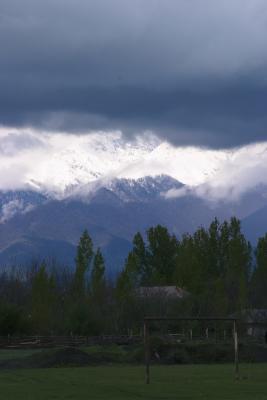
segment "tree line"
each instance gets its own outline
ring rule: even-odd
[[[208,228],[201,227],[194,234],[185,234],[179,239],[168,231],[166,227],[159,225],[148,229],[144,237],[139,232],[133,237],[132,249],[128,255],[122,270],[113,283],[106,278],[105,262],[100,249],[94,249],[93,243],[88,232],[84,231],[78,244],[75,262],[75,271],[61,270],[55,265],[52,269],[44,262],[25,271],[2,272],[0,276],[0,335],[25,334],[70,334],[95,335],[113,333],[139,332],[144,315],[179,315],[226,316],[250,308],[267,308],[267,234],[259,239],[255,250],[242,234],[240,221],[235,218],[221,223],[215,218]],[[137,295],[138,288],[146,286],[177,286],[183,288],[187,294],[183,299],[143,298]]]

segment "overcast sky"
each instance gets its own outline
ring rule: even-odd
[[[218,148],[235,146],[266,139],[267,115],[266,111],[267,97],[267,0],[40,0],[0,0],[0,125],[20,128],[31,125],[37,129],[70,131],[75,132],[101,130],[108,131],[119,129],[129,136],[146,131],[151,131],[178,145],[192,144]]]

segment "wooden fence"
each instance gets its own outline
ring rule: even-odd
[[[84,346],[101,345],[110,344],[125,345],[142,342],[143,338],[140,336],[129,336],[125,335],[117,336],[110,335],[106,336],[62,336],[26,336],[16,337],[12,336],[4,337],[0,337],[0,349],[17,349],[42,348],[65,347],[75,347]]]

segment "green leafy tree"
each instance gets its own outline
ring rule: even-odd
[[[226,248],[226,253],[224,256],[225,263],[224,268],[225,275],[224,276],[226,289],[228,300],[228,305],[229,311],[237,311],[248,306],[248,284],[251,268],[251,246],[249,242],[247,242],[241,231],[241,225],[239,219],[232,217],[228,226],[228,242]]]
[[[125,272],[128,276],[128,280],[132,287],[137,287],[149,283],[151,276],[151,270],[148,261],[146,246],[141,233],[138,232],[133,239],[133,250],[129,253],[124,266]]]
[[[53,276],[48,274],[46,270],[46,266],[44,262],[34,276],[32,281],[31,296],[31,317],[32,323],[34,328],[37,333],[46,333],[50,332],[54,329],[55,323],[55,311],[57,303],[56,285]]]
[[[267,308],[267,299],[266,295],[267,289],[267,234],[263,237],[259,238],[255,252],[256,264],[255,270],[253,272],[250,285],[250,295],[251,301],[253,306],[257,308]]]
[[[93,265],[91,275],[91,291],[93,296],[96,297],[103,296],[105,287],[105,264],[104,259],[101,252],[99,248],[98,248],[96,253],[94,257]]]
[[[74,279],[73,290],[74,297],[77,299],[81,299],[85,294],[86,285],[85,284],[85,275],[89,270],[90,266],[93,256],[93,244],[92,240],[89,235],[87,230],[85,230],[82,235],[79,242],[77,249],[76,262],[76,267]]]
[[[177,254],[177,249],[178,243],[176,238],[174,235],[170,235],[167,228],[160,225],[156,225],[158,226],[150,228],[147,232],[148,246],[147,253],[148,267],[151,272],[151,280],[149,283],[153,285],[157,285],[159,284],[166,285],[173,284],[173,276],[175,271]]]
[[[136,256],[132,250],[128,255],[127,259],[126,260],[125,265],[118,277],[116,287],[116,295],[119,300],[120,301],[124,301],[129,299],[132,295],[134,290],[137,286],[138,282],[138,276],[137,263]]]
[[[131,261],[133,261],[135,269],[135,263],[134,257],[132,251],[128,256],[125,267],[124,268],[119,275],[116,282],[115,292],[116,306],[116,326],[119,331],[125,330],[129,328],[133,322],[134,318],[133,311],[135,300],[135,287],[133,279],[135,279],[135,270],[133,275],[131,272]]]
[[[146,246],[143,238],[140,232],[139,232],[134,236],[133,243],[133,248],[132,252],[135,260],[135,267],[137,274],[137,283],[140,285],[145,285],[150,282],[152,272],[150,266],[148,262],[148,256]]]
[[[6,336],[9,335],[28,333],[30,328],[29,320],[25,314],[24,310],[17,306],[13,304],[9,304],[1,301],[0,304],[0,335]]]
[[[240,221],[233,217],[229,222],[225,221],[221,225],[218,220],[214,219],[208,229],[200,228],[192,235],[184,235],[178,245],[175,273],[174,277],[176,284],[185,288],[196,298],[197,312],[202,314],[213,313],[220,315],[239,310],[247,306],[248,298],[248,283],[251,265],[251,246],[246,240],[241,231]],[[212,297],[213,301],[209,301]]]

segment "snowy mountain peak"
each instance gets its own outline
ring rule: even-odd
[[[161,197],[162,194],[172,189],[176,190],[182,187],[184,185],[170,176],[162,175],[153,177],[149,176],[136,179],[119,178],[99,180],[85,185],[73,187],[69,192],[68,199],[71,200],[74,198],[88,202],[95,201],[96,197],[99,201],[99,195],[112,199],[111,193],[119,200],[124,203],[131,202],[146,202]]]
[[[0,159],[0,189],[23,189],[28,185],[34,190],[40,191],[58,198],[66,197],[73,188],[105,179],[109,180],[115,178],[138,179],[147,176],[168,175],[184,183],[192,185],[201,183],[214,174],[220,167],[225,158],[225,153],[191,148],[177,148],[168,143],[162,141],[155,136],[149,134],[138,136],[132,141],[126,140],[120,132],[77,135],[59,133],[55,134],[49,133],[38,134],[32,131],[28,131],[21,133],[5,133],[1,132],[1,138],[12,147],[12,153],[8,152],[2,153]],[[24,134],[27,138],[28,147],[20,147]]]
[[[114,179],[105,187],[117,195],[122,201],[127,202],[135,201],[142,202],[146,202],[159,197],[164,193],[171,189],[177,189],[183,186],[180,182],[169,176],[163,175],[153,177],[149,176],[137,179]]]
[[[107,133],[100,132],[80,135],[42,132],[42,134],[30,130],[11,132],[0,130],[0,190],[30,190],[42,193],[51,198],[64,199],[87,186],[96,189],[116,179],[128,179],[137,180],[149,176],[154,177],[162,175],[167,175],[192,188],[197,196],[218,199],[238,199],[241,194],[260,184],[266,185],[266,175],[267,148],[266,143],[259,143],[237,149],[216,151],[207,149],[191,147],[176,147],[150,134],[139,136],[130,141],[119,132]],[[177,193],[171,192],[175,195],[180,196],[181,192]]]

